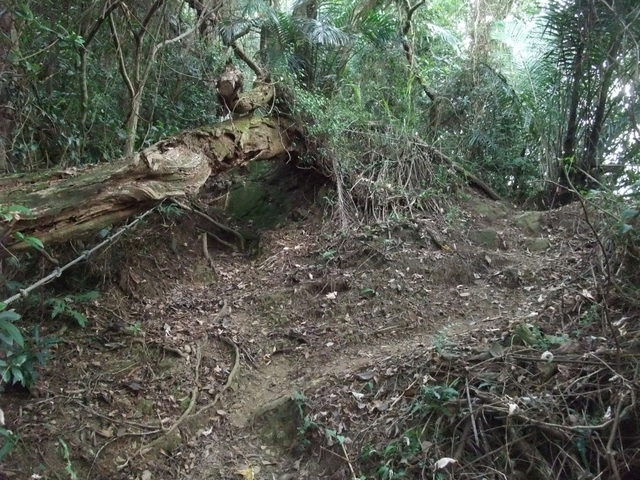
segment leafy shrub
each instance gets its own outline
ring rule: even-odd
[[[39,327],[34,327],[32,334],[25,339],[20,329],[15,323],[21,319],[21,315],[13,310],[7,310],[5,304],[0,304],[0,380],[6,384],[20,384],[26,388],[30,388],[37,378],[37,365],[43,365],[49,356],[50,347],[55,343],[55,339],[41,337]]]
[[[14,447],[17,441],[18,437],[14,433],[0,425],[0,463],[10,454]]]
[[[95,291],[89,291],[84,293],[75,295],[68,295],[64,297],[56,297],[46,300],[45,304],[51,307],[51,318],[54,319],[58,317],[73,320],[81,327],[85,327],[87,325],[88,321],[85,315],[74,306],[78,305],[85,304],[99,297],[99,292]]]

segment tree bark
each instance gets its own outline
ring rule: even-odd
[[[597,170],[598,166],[598,148],[600,143],[600,139],[606,118],[607,104],[615,70],[617,65],[616,58],[620,45],[621,40],[619,36],[612,40],[607,56],[606,66],[602,66],[602,72],[598,99],[591,127],[586,140],[585,150],[580,162],[582,171],[575,176],[578,183],[573,185],[588,186],[592,184],[589,177],[595,178],[599,177]]]
[[[408,67],[411,75],[415,76],[415,77],[425,93],[432,102],[436,101],[436,96],[427,85],[425,81],[416,68],[416,63],[414,49],[409,37],[412,27],[412,19],[413,15],[427,0],[421,0],[411,7],[409,0],[405,0],[403,5],[405,10],[405,16],[406,16],[402,30],[402,46],[408,63]]]
[[[583,56],[584,46],[580,43],[577,47],[577,52],[573,64],[571,93],[567,117],[567,126],[561,154],[562,159],[571,159],[575,157],[575,153],[577,140],[578,124],[578,111],[580,99],[580,90],[583,74]]]
[[[13,128],[14,118],[14,110],[11,104],[11,95],[10,91],[11,79],[13,76],[13,70],[9,62],[9,54],[13,48],[14,26],[14,17],[9,7],[8,2],[1,2],[0,5],[0,172],[4,172],[8,170],[9,162],[9,153]]]
[[[266,117],[249,116],[186,132],[172,138],[161,141],[133,155],[114,162],[91,166],[81,169],[52,170],[41,172],[11,175],[0,178],[0,205],[20,205],[31,209],[32,216],[17,219],[11,226],[12,230],[37,237],[45,242],[63,241],[92,232],[133,215],[165,199],[196,194],[208,177],[255,160],[281,158],[300,151],[301,147],[296,141],[297,130],[288,120]],[[20,248],[25,246],[10,240],[6,246]]]

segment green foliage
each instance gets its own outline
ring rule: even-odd
[[[345,441],[346,441],[346,437],[343,435],[338,434],[337,431],[332,429],[327,428],[325,429],[324,430],[325,434],[327,437],[332,443],[336,442],[340,445],[344,445]]]
[[[364,298],[371,298],[376,296],[377,294],[376,290],[375,290],[372,288],[363,288],[360,292],[360,296]]]
[[[28,246],[34,249],[39,250],[44,249],[44,243],[37,237],[30,235],[26,235],[18,231],[13,231],[13,223],[23,217],[28,218],[32,216],[33,212],[28,208],[21,205],[0,205],[0,220],[7,224],[6,230],[2,233],[6,236],[11,236],[19,242],[23,242]],[[13,261],[17,261],[16,256],[11,256]]]
[[[638,6],[633,2],[619,2],[609,6],[595,0],[546,2],[544,8],[531,1],[487,3],[487,16],[473,21],[472,5],[461,0],[439,0],[420,5],[405,26],[407,11],[403,2],[365,2],[346,0],[284,3],[253,0],[229,3],[219,19],[219,35],[190,36],[159,51],[145,87],[136,148],[149,145],[184,129],[217,122],[214,80],[231,56],[228,47],[234,41],[269,71],[274,82],[294,89],[293,112],[309,130],[311,165],[319,162],[327,174],[339,173],[349,192],[356,183],[370,199],[378,219],[383,208],[400,209],[398,204],[388,206],[388,198],[403,198],[401,203],[437,209],[433,197],[449,193],[450,174],[419,174],[413,183],[401,175],[420,157],[405,147],[419,137],[489,181],[496,190],[521,202],[536,197],[560,176],[571,87],[578,86],[577,146],[571,155],[582,168],[600,97],[605,98],[605,114],[597,144],[598,164],[615,159],[637,166],[640,149],[633,133],[638,107],[632,87],[638,51]],[[20,42],[9,58],[15,74],[8,79],[18,128],[11,142],[10,163],[17,170],[53,165],[75,165],[118,158],[129,135],[124,125],[129,113],[129,93],[118,69],[117,57],[106,21],[90,39],[89,28],[102,12],[98,5],[83,8],[74,4],[64,9],[52,0],[20,2],[15,12]],[[147,35],[141,47],[143,64],[153,43],[191,28],[197,14],[186,6],[159,9],[151,21],[156,38]],[[131,4],[131,16],[114,15],[123,45],[123,59],[133,75],[137,48],[126,33],[140,27],[147,4]],[[247,88],[254,73],[238,62],[245,71]],[[349,210],[343,198],[334,206]],[[81,92],[86,85],[88,96],[86,105]],[[85,47],[87,64],[81,61]],[[338,166],[327,164],[338,158]]]
[[[600,256],[604,270],[602,274],[607,278],[615,276],[614,280],[617,293],[624,302],[636,306],[640,291],[640,190],[623,187],[627,194],[623,195],[603,186],[598,190],[591,191],[583,200],[587,213],[594,229],[593,233],[597,238],[599,249],[596,253]]]
[[[167,204],[163,204],[158,207],[158,212],[162,215],[165,220],[171,220],[177,218],[181,216],[185,213],[183,209],[178,205],[173,203],[169,203]]]
[[[45,303],[47,305],[51,308],[51,318],[54,319],[57,317],[73,320],[78,326],[83,327],[87,326],[88,321],[85,315],[75,307],[92,301],[99,297],[99,292],[95,291],[89,291],[81,294],[69,295],[64,297],[52,298],[47,299]]]
[[[433,343],[435,348],[438,353],[445,356],[456,355],[458,354],[458,345],[451,338],[450,331],[450,327],[445,327],[436,333],[434,337]]]
[[[6,222],[9,222],[13,220],[16,220],[22,217],[29,217],[33,215],[32,211],[28,208],[21,205],[10,205],[6,206],[4,205],[0,205],[0,219]]]
[[[0,384],[20,384],[28,389],[37,377],[36,366],[45,362],[48,352],[50,342],[41,338],[37,327],[34,328],[32,335],[25,335],[18,323],[23,317],[13,309],[9,310],[7,304],[0,302]],[[12,232],[12,222],[23,217],[27,218],[32,215],[31,210],[21,205],[0,205],[0,220],[7,224],[7,229],[3,232],[5,236],[13,236],[16,240],[25,242],[29,246],[35,249],[40,250],[44,248],[42,241],[34,236],[25,235],[20,232]],[[3,287],[7,287],[7,291],[14,291],[20,286],[3,276],[2,278]],[[7,265],[18,267],[19,263],[16,257],[12,255],[5,260]],[[10,442],[10,437],[4,434],[7,446]]]
[[[13,323],[21,318],[21,316],[13,310],[6,310],[6,304],[0,304],[0,340],[9,346],[13,346],[15,344],[21,347],[24,347],[24,339],[19,329]]]
[[[34,327],[32,334],[26,338],[15,322],[21,320],[22,316],[13,310],[7,310],[5,304],[0,304],[0,380],[7,384],[20,384],[27,388],[32,386],[37,377],[36,366],[44,364],[48,357],[50,347],[56,340],[42,338],[38,327]]]
[[[324,262],[328,263],[336,259],[338,251],[334,249],[330,249],[321,253],[320,257]]]
[[[458,391],[450,385],[424,385],[421,390],[421,396],[414,404],[411,410],[411,413],[421,412],[426,413],[436,412],[436,413],[445,415],[450,414],[449,410],[445,408],[448,403],[458,398]]]
[[[76,472],[70,457],[70,450],[67,444],[64,439],[60,438],[59,443],[61,447],[63,459],[65,462],[65,470],[69,476],[70,480],[78,480],[78,476]]]
[[[140,321],[137,321],[132,324],[127,326],[125,329],[130,335],[135,336],[143,336],[144,332]]]
[[[412,79],[408,79],[402,96],[382,86],[369,83],[370,77],[359,77],[353,72],[353,78],[329,98],[326,94],[309,91],[295,83],[293,87],[295,95],[294,112],[307,126],[309,134],[318,144],[315,157],[311,162],[333,176],[337,174],[344,184],[343,196],[332,199],[331,203],[336,210],[347,211],[348,216],[355,217],[354,206],[358,205],[366,215],[379,221],[388,220],[392,216],[410,218],[414,211],[437,209],[436,202],[453,195],[456,190],[454,176],[445,165],[434,160],[417,134],[425,128],[415,114],[416,106],[422,99]],[[402,61],[391,56],[391,61]],[[377,75],[373,67],[371,76]]]
[[[0,462],[7,458],[15,446],[18,440],[18,436],[9,430],[1,426],[0,427]]]
[[[598,324],[602,314],[600,305],[594,304],[587,309],[583,312],[580,318],[579,324],[581,328],[587,329],[593,326]],[[578,335],[583,332],[577,332]]]
[[[376,479],[383,480],[392,480],[408,478],[407,465],[425,462],[423,451],[425,443],[433,440],[433,435],[437,433],[437,427],[433,430],[428,428],[430,424],[427,417],[432,414],[437,417],[454,417],[457,413],[457,401],[459,393],[455,386],[457,382],[447,385],[423,385],[419,394],[408,409],[406,417],[411,418],[410,422],[413,426],[405,430],[402,434],[377,449],[372,445],[365,445],[361,453],[360,458],[374,474]]]
[[[20,41],[10,55],[11,65],[16,74],[11,79],[12,106],[17,113],[15,136],[12,140],[10,163],[17,170],[52,165],[78,165],[113,159],[121,155],[126,136],[124,123],[129,113],[128,93],[118,70],[117,60],[107,22],[103,22],[90,43],[86,44],[85,36],[101,13],[100,8],[73,4],[63,9],[59,3],[49,0],[21,2],[15,12]],[[139,126],[140,146],[145,146],[187,128],[217,122],[215,92],[209,80],[223,67],[225,59],[218,44],[194,43],[187,54],[184,44],[179,42],[164,49],[154,65],[156,74],[150,76],[145,90],[150,93],[148,102],[144,102]],[[170,30],[156,30],[157,23],[183,22],[187,24],[195,19],[185,16],[178,19],[160,9],[153,20],[154,39],[148,37],[143,49],[147,49],[149,41],[158,42],[157,34],[170,35]],[[134,52],[127,36],[121,34],[127,62]],[[82,68],[81,53],[87,47],[87,69]],[[83,99],[83,71],[86,75],[87,104]],[[122,33],[129,25],[117,25]],[[139,17],[134,13],[130,18],[144,18],[144,11]],[[134,10],[148,5],[131,5]],[[79,24],[85,30],[77,31]]]
[[[560,346],[568,341],[568,337],[565,335],[554,335],[546,334],[537,326],[532,324],[522,323],[517,326],[514,330],[514,340],[517,340],[519,343],[542,350],[548,350],[554,347]]]
[[[44,248],[44,244],[39,238],[21,233],[22,232],[15,232],[14,237],[18,240],[24,242],[31,247],[39,250]]]
[[[527,105],[504,76],[493,67],[485,64],[478,67],[474,72],[470,66],[451,77],[446,87],[445,95],[454,98],[447,105],[440,108],[438,121],[442,129],[441,135],[445,150],[461,149],[466,152],[464,160],[470,169],[477,171],[501,194],[513,196],[521,200],[534,195],[541,186],[539,161],[530,147],[529,124],[531,113]]]
[[[298,441],[303,449],[308,448],[311,444],[311,435],[321,429],[321,425],[314,421],[307,412],[307,398],[301,392],[296,392],[293,397],[293,399],[300,421],[298,428],[297,427]]]
[[[4,304],[0,310],[0,352],[4,354],[0,359],[1,382],[14,384],[19,383],[26,386],[29,382],[25,377],[25,373],[28,357],[24,352],[25,340],[20,330],[14,322],[20,320],[21,316],[13,310],[5,310],[6,306]]]

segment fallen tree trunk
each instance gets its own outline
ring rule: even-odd
[[[56,170],[7,176],[0,179],[0,205],[20,205],[30,209],[33,215],[15,219],[11,226],[12,230],[35,236],[45,242],[63,241],[94,231],[131,216],[164,199],[195,194],[209,177],[255,160],[284,157],[300,150],[295,141],[297,131],[290,121],[276,118],[249,116],[186,132],[169,139],[161,141],[129,157],[113,162],[76,169]],[[11,245],[11,239],[5,239],[6,244]]]

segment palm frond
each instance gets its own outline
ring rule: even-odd
[[[359,31],[366,40],[376,45],[381,45],[385,43],[398,38],[399,34],[397,26],[397,22],[394,16],[391,12],[377,11],[373,11],[363,18],[359,26]]]
[[[446,28],[440,26],[433,23],[427,23],[426,26],[432,37],[439,39],[452,48],[459,55],[461,52],[461,39],[454,33],[450,30]]]
[[[300,36],[300,28],[294,17],[284,12],[271,9],[268,13],[267,17],[264,21],[264,26],[272,32],[276,34],[279,42],[284,48],[295,44]]]
[[[309,43],[314,44],[333,46],[343,46],[349,43],[350,39],[350,36],[339,28],[329,22],[306,18],[299,20],[301,30],[305,35]]]
[[[259,24],[254,20],[240,20],[242,21],[228,22],[219,26],[219,32],[222,39],[223,43],[227,45],[233,43],[237,39],[245,35],[253,28]]]

